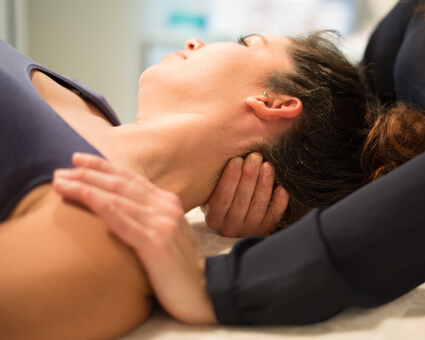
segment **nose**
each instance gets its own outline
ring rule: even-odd
[[[206,44],[203,42],[195,38],[191,38],[187,40],[185,44],[185,49],[191,51],[195,51],[205,46]]]

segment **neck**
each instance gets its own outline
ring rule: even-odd
[[[114,141],[119,148],[127,166],[146,177],[156,185],[165,190],[174,192],[181,198],[185,212],[205,203],[212,192],[221,169],[226,165],[229,155],[219,154],[211,148],[212,140],[205,138],[206,129],[204,132],[199,116],[188,114],[180,114],[162,119],[148,120],[134,124],[120,126],[113,129]],[[192,129],[196,124],[196,130]],[[196,121],[195,125],[190,123]]]
[[[164,114],[168,108],[144,108],[151,114],[133,124],[112,127],[100,111],[96,107],[57,83],[41,72],[36,71],[31,74],[33,84],[40,94],[53,109],[74,129],[85,139],[111,161],[128,167],[145,176],[155,184],[165,190],[173,192],[180,196],[186,211],[205,203],[214,187],[220,171],[232,155],[218,150],[225,150],[236,143],[232,142],[224,146],[222,141],[226,139],[228,132],[214,121],[207,122],[204,116],[195,114]],[[211,107],[211,105],[201,105],[200,108]],[[213,106],[212,111],[217,110]]]

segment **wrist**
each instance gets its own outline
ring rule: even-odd
[[[200,275],[198,278],[196,286],[189,289],[192,293],[184,305],[185,305],[184,312],[177,318],[181,321],[185,323],[194,325],[197,324],[217,324],[218,322],[215,313],[213,304],[207,290],[207,280],[205,274],[205,257],[199,258],[198,265],[200,269]]]

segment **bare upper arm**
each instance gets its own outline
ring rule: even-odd
[[[81,208],[64,202],[52,192],[45,203],[25,215],[2,224],[0,230],[0,334],[8,335],[12,338],[21,338],[26,334],[39,335],[44,339],[53,338],[109,338],[126,332],[146,318],[150,311],[150,291],[144,271],[133,252],[105,230],[99,219]]]

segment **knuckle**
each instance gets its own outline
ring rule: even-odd
[[[173,193],[166,192],[165,195],[165,199],[160,201],[160,207],[159,207],[164,213],[166,215],[174,219],[178,219],[183,217],[184,215],[183,205],[180,198],[175,194]]]
[[[214,204],[212,204],[216,207],[227,207],[232,203],[233,199],[233,195],[229,192],[225,192],[218,196],[215,206]]]
[[[239,233],[234,226],[225,225],[220,231],[220,234],[225,237],[227,237],[234,238],[239,237]]]
[[[162,228],[168,235],[173,236],[177,235],[179,230],[179,224],[177,219],[171,218],[168,216],[163,216],[159,219],[158,224],[159,222]]]
[[[88,160],[88,166],[90,167],[94,167],[96,168],[101,166],[103,161],[101,158],[97,157],[90,157]]]
[[[274,216],[274,218],[281,218],[285,212],[287,207],[285,206],[287,205],[280,204],[276,204],[273,210],[272,211],[272,216]]]
[[[111,211],[111,202],[108,200],[98,200],[96,203],[97,209],[103,212],[107,212]]]
[[[82,200],[82,201],[87,203],[91,201],[92,199],[92,192],[90,188],[86,186],[83,185],[81,188],[80,192],[80,196]]]
[[[267,210],[267,205],[265,205],[262,201],[258,200],[254,200],[251,204],[251,208],[255,213],[260,214],[265,214],[265,213]]]
[[[141,176],[133,176],[131,177],[127,177],[131,185],[140,189],[148,190],[151,192],[153,192],[155,188],[154,187],[148,180]]]
[[[215,219],[213,215],[209,214],[208,213],[205,217],[205,222],[209,228],[217,231],[218,230],[221,228],[221,224],[219,220]]]
[[[173,193],[168,193],[169,199],[171,204],[172,204],[179,208],[182,208],[182,203],[180,197]]]
[[[280,221],[283,216],[285,212],[285,210],[280,209],[278,210],[271,210],[269,216],[270,214],[269,220],[268,218],[268,223],[272,224],[276,224]]]
[[[176,194],[168,192],[166,192],[166,200],[165,202],[169,208],[171,212],[173,212],[176,214],[181,214],[183,211],[183,205],[181,199]]]
[[[115,166],[115,170],[118,176],[125,178],[129,181],[138,183],[137,182],[138,177],[144,178],[141,176],[139,176],[132,171],[126,168],[113,165]]]
[[[184,218],[184,212],[181,208],[176,205],[172,205],[169,210],[169,214],[170,218],[171,218],[175,221],[179,221],[180,219]]]
[[[140,234],[140,230],[134,227],[128,223],[122,223],[124,222],[120,223],[118,230],[119,233],[123,235],[127,235],[132,234],[132,235],[136,234]]]
[[[109,186],[111,191],[116,192],[118,192],[127,186],[129,184],[125,181],[122,181],[121,178],[117,177],[114,177],[110,179],[110,181]]]
[[[271,192],[273,188],[273,182],[271,181],[265,181],[260,184],[262,189],[265,191],[269,191]]]
[[[87,179],[88,175],[88,172],[86,168],[74,168],[73,171],[73,175],[75,178],[82,179]]]
[[[274,220],[271,218],[264,220],[260,227],[261,233],[262,235],[266,236],[270,235],[275,231],[277,227],[277,222],[278,224],[279,220]]]
[[[233,169],[226,172],[225,176],[221,177],[224,179],[222,180],[234,182],[239,181],[241,174],[241,170],[240,170]]]
[[[245,207],[249,205],[250,201],[248,198],[243,195],[240,195],[236,194],[233,203],[237,208],[240,208]]]
[[[243,173],[243,177],[248,180],[251,181],[257,180],[259,172],[258,169],[251,167],[247,167],[249,166],[245,167],[244,166]]]
[[[109,207],[114,206],[118,206],[118,207],[122,206],[123,201],[121,197],[116,195],[115,194],[112,198],[112,199],[108,205]]]

